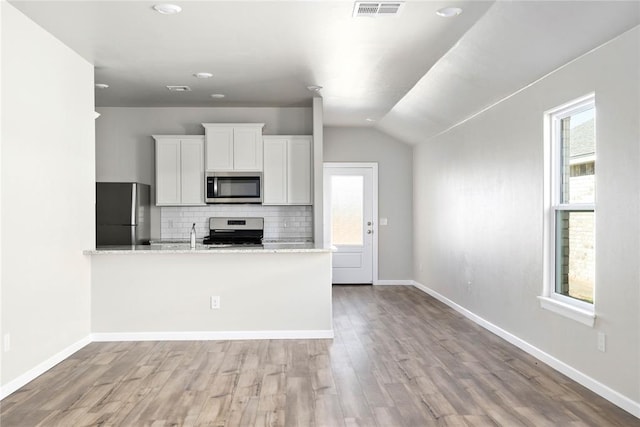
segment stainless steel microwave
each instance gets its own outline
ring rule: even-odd
[[[207,204],[222,203],[245,203],[262,204],[262,172],[206,172],[205,181],[205,200]]]

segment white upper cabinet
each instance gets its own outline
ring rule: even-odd
[[[312,170],[311,166],[312,162],[312,136],[294,136],[289,140],[288,147],[288,158],[287,167],[288,177],[287,181],[288,199],[288,204],[303,205],[308,205],[312,204],[311,192],[312,184]]]
[[[196,205],[200,205],[205,204],[204,195],[204,137],[197,139],[185,139],[181,140],[181,204]]]
[[[156,206],[205,205],[204,194],[204,137],[189,135],[153,135],[156,142]]]
[[[159,139],[156,137],[156,205],[171,205],[180,204],[181,179],[180,172],[181,166],[180,143],[180,139]]]
[[[264,162],[263,185],[264,190],[263,205],[312,205],[312,136],[264,136]]]
[[[282,137],[264,136],[264,149],[263,196],[263,204],[287,204],[287,139]]]
[[[233,127],[228,127],[222,126],[220,127],[206,127],[206,170],[225,171],[233,170],[234,152],[234,131]]]
[[[206,171],[262,171],[263,157],[262,123],[204,123],[206,140]]]

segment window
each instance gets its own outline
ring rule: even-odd
[[[569,318],[586,314],[586,323],[593,325],[595,278],[595,225],[596,121],[595,99],[592,94],[546,113],[545,120],[546,139],[545,144],[546,161],[545,176],[545,280],[542,305],[562,314],[569,310]]]

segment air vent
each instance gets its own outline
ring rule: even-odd
[[[405,2],[356,2],[354,8],[353,17],[368,17],[391,16],[397,16],[400,12]]]
[[[191,91],[191,88],[188,86],[166,86],[168,90],[176,92],[184,92]]]

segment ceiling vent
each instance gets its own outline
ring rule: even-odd
[[[397,16],[400,12],[405,2],[356,2],[354,8],[353,17],[369,17],[392,16]]]
[[[168,90],[176,92],[184,92],[191,91],[191,88],[188,86],[166,86]]]

